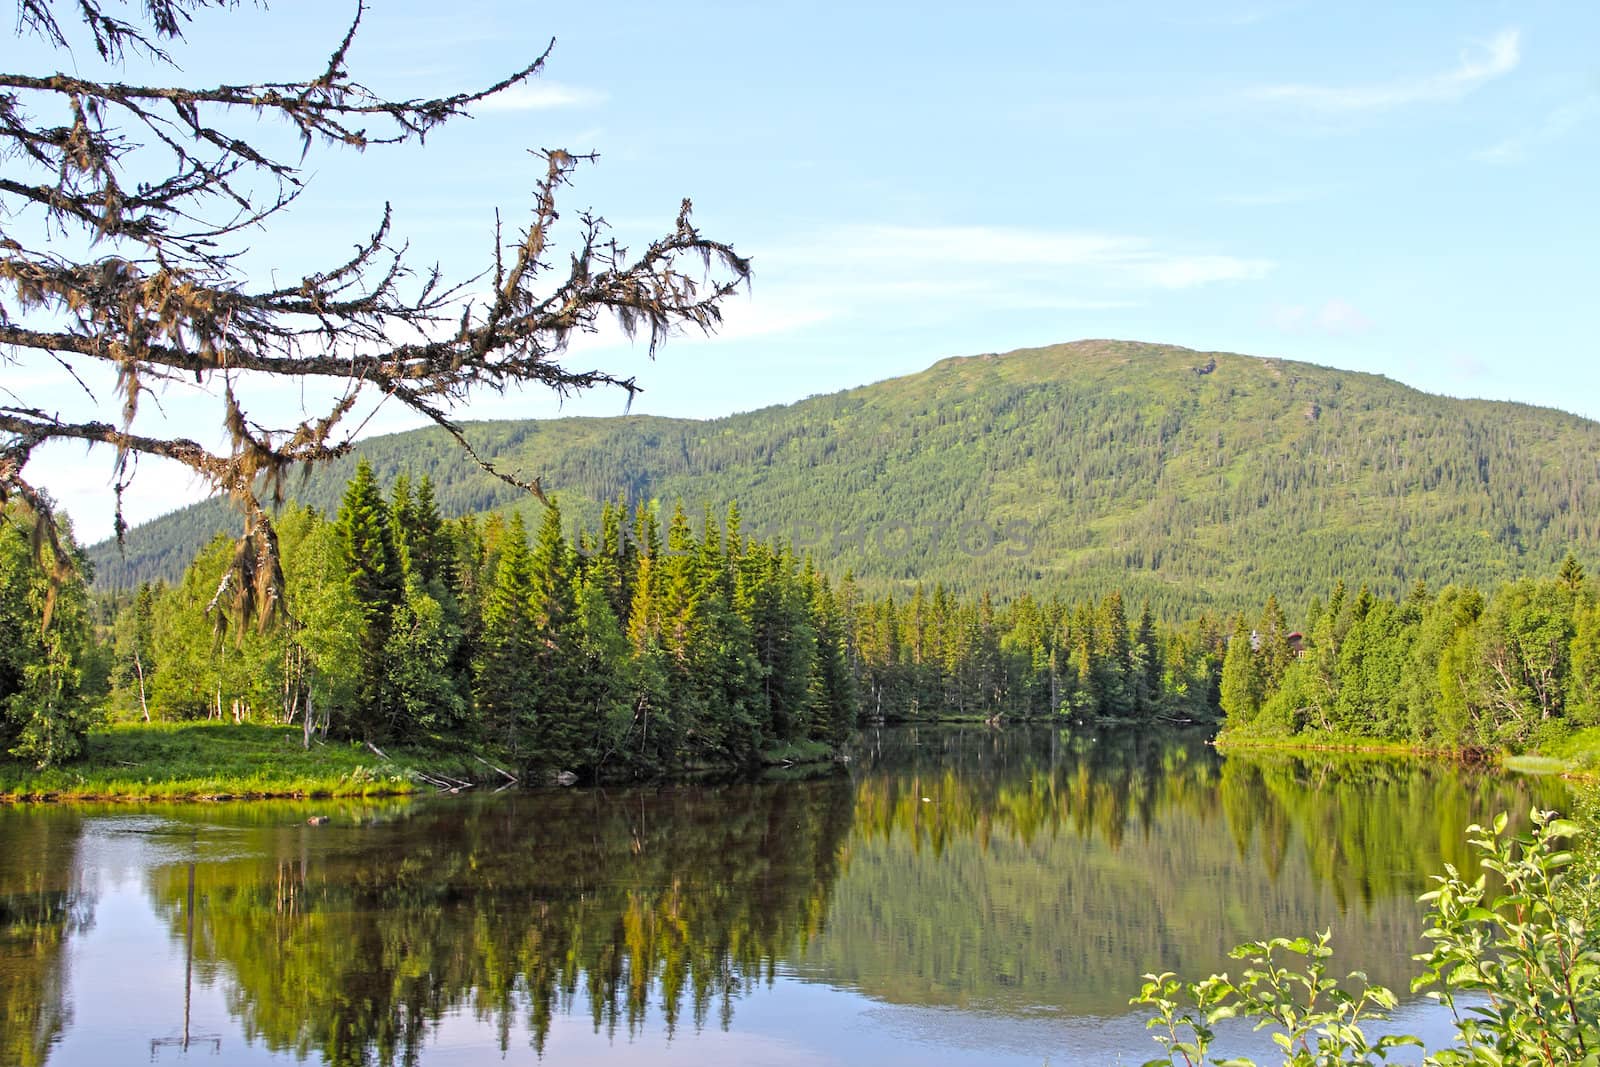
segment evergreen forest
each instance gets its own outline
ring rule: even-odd
[[[1600,607],[1574,551],[1596,541],[1597,427],[1555,412],[1426,396],[1383,379],[1303,365],[1116,342],[1088,343],[942,363],[921,375],[714,423],[580,419],[476,426],[492,454],[533,458],[560,488],[548,506],[464,475],[459,449],[427,431],[369,441],[331,498],[324,471],[275,520],[286,597],[258,614],[271,574],[246,589],[249,560],[194,507],[130,533],[126,558],[43,538],[14,503],[0,528],[0,745],[40,768],[73,757],[93,723],[218,720],[297,726],[303,739],[467,746],[513,777],[629,778],[821,756],[861,723],[959,718],[1217,724],[1228,742],[1304,739],[1462,751],[1549,750],[1600,721]]]
[[[606,505],[598,528],[568,540],[555,505],[531,532],[519,512],[443,519],[429,477],[401,477],[385,490],[363,462],[331,518],[306,505],[286,507],[276,524],[288,602],[270,626],[244,614],[246,599],[226,578],[234,544],[219,535],[171,583],[144,583],[126,595],[99,598],[99,625],[91,625],[85,560],[64,576],[54,626],[41,627],[49,580],[29,563],[27,519],[17,511],[6,525],[8,617],[35,639],[7,643],[16,665],[4,691],[8,751],[42,765],[75,755],[91,721],[228,720],[298,725],[306,738],[354,738],[373,744],[471,741],[522,772],[569,772],[587,777],[635,776],[750,765],[789,745],[830,752],[859,721],[1065,716],[1086,720],[1211,720],[1225,629],[1208,617],[1175,629],[1158,625],[1148,604],[1131,612],[1118,593],[1074,604],[1023,596],[1000,608],[989,595],[964,600],[937,586],[902,597],[865,595],[850,574],[834,579],[788,545],[748,537],[739,507],[692,522],[681,504],[664,517],[648,506]],[[72,646],[52,661],[37,633]],[[54,701],[36,696],[48,682]]]

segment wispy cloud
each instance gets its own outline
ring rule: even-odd
[[[1475,154],[1475,158],[1485,162],[1500,164],[1513,164],[1525,161],[1535,149],[1559,140],[1600,113],[1600,96],[1592,95],[1559,107],[1547,114],[1540,123]]]
[[[1277,329],[1292,333],[1318,333],[1334,336],[1353,336],[1367,333],[1373,326],[1373,322],[1355,306],[1343,299],[1331,298],[1319,306],[1297,305],[1279,305],[1272,308],[1268,318]]]
[[[552,82],[541,81],[516,85],[474,104],[474,110],[480,112],[547,110],[593,106],[606,100],[605,94],[599,91]]]
[[[1385,110],[1419,103],[1446,103],[1461,99],[1485,83],[1514,71],[1521,60],[1520,31],[1507,28],[1488,40],[1463,51],[1456,66],[1449,70],[1419,77],[1359,85],[1337,86],[1290,84],[1260,87],[1248,93],[1255,100],[1301,107],[1328,114],[1345,114]]]
[[[710,339],[717,341],[740,341],[758,337],[791,333],[831,318],[833,313],[827,308],[791,299],[781,289],[774,295],[754,294],[750,297],[725,304],[722,324]]]
[[[1275,267],[1271,260],[1164,248],[1143,237],[1098,233],[981,226],[861,226],[843,229],[836,240],[817,251],[848,263],[893,264],[898,275],[881,279],[899,281],[979,275],[993,281],[995,268],[1009,272],[1001,278],[1021,284],[1040,279],[1110,282],[1122,287],[1180,289],[1218,282],[1255,280],[1266,276]]]
[[[1488,363],[1474,355],[1462,353],[1456,353],[1449,357],[1447,364],[1453,374],[1459,377],[1471,379],[1482,379],[1492,377],[1493,369]]]

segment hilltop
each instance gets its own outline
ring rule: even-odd
[[[1435,588],[1456,579],[1485,583],[1551,570],[1569,550],[1590,559],[1600,541],[1600,424],[1545,408],[1429,395],[1383,377],[1289,361],[1122,341],[1082,341],[1042,348],[946,359],[920,373],[784,405],[707,421],[640,416],[468,424],[473,445],[508,469],[539,474],[574,522],[592,521],[602,499],[682,501],[695,513],[737,501],[758,532],[788,537],[817,553],[831,573],[852,570],[869,587],[941,582],[957,592],[1098,594],[1115,587],[1168,615],[1258,605],[1269,591],[1292,605],[1306,602],[1339,575],[1393,596],[1420,578]],[[475,468],[440,430],[426,429],[361,442],[380,479],[429,473],[446,513],[539,506]],[[235,524],[222,504],[211,500],[132,530],[123,557],[106,543],[92,551],[101,588],[176,576],[206,538]],[[301,501],[332,511],[353,468],[353,459],[312,474],[297,493]]]

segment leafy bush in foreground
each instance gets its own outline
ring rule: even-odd
[[[1415,957],[1424,969],[1411,986],[1451,1009],[1455,1024],[1451,1047],[1425,1052],[1424,1065],[1600,1065],[1600,937],[1593,914],[1600,891],[1600,876],[1591,863],[1579,863],[1563,841],[1581,833],[1579,826],[1547,812],[1536,814],[1530,835],[1508,836],[1504,814],[1490,828],[1470,826],[1468,839],[1481,856],[1483,872],[1470,883],[1451,865],[1422,900],[1430,905],[1427,951]],[[1328,974],[1328,933],[1314,938],[1278,938],[1239,946],[1232,954],[1246,964],[1237,982],[1223,972],[1189,984],[1170,973],[1148,976],[1134,1003],[1156,1010],[1149,1024],[1167,1055],[1144,1065],[1253,1067],[1253,1060],[1210,1056],[1216,1024],[1228,1018],[1250,1019],[1258,1030],[1270,1029],[1287,1067],[1385,1063],[1397,1047],[1423,1048],[1423,1040],[1408,1034],[1369,1038],[1365,1029],[1397,1004],[1396,994],[1352,972],[1343,983]]]

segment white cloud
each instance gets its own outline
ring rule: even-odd
[[[1275,328],[1290,333],[1318,333],[1334,336],[1352,336],[1366,333],[1372,329],[1374,323],[1356,307],[1343,299],[1331,298],[1319,306],[1301,305],[1276,305],[1269,312],[1268,319]]]
[[[605,94],[598,91],[551,82],[540,81],[516,85],[483,100],[472,106],[475,112],[492,112],[546,110],[594,106],[606,100]]]
[[[1554,109],[1536,126],[1512,136],[1489,148],[1475,154],[1475,158],[1485,162],[1500,164],[1513,164],[1525,161],[1533,149],[1559,140],[1600,113],[1600,96],[1589,96]]]
[[[1269,274],[1273,266],[1270,261],[1219,255],[1175,255],[1150,252],[1126,258],[1121,265],[1132,278],[1166,289],[1184,289],[1218,282],[1259,280]]]
[[[953,281],[969,288],[975,281],[995,291],[1012,293],[1044,283],[1166,289],[1183,289],[1216,282],[1260,279],[1276,266],[1271,260],[1163,248],[1146,238],[1126,235],[981,226],[860,226],[839,231],[835,239],[800,252],[796,258],[809,264],[821,261],[872,267],[869,283],[877,287],[917,285],[949,286]],[[1006,272],[997,277],[994,267]]]
[[[746,299],[739,299],[724,305],[722,325],[710,339],[716,341],[734,341],[790,333],[832,318],[832,311],[811,303],[787,299],[782,296],[764,297],[758,293]],[[685,338],[700,338],[698,332],[687,332]]]
[[[1325,332],[1338,335],[1348,335],[1365,333],[1372,328],[1373,322],[1356,308],[1346,301],[1335,298],[1326,302],[1319,311],[1317,317],[1317,324]]]
[[[1509,73],[1520,63],[1520,32],[1507,28],[1488,41],[1463,52],[1455,68],[1432,75],[1364,85],[1332,86],[1293,84],[1262,87],[1251,92],[1250,97],[1263,101],[1302,106],[1315,111],[1337,114],[1382,110],[1413,104],[1450,102],[1461,99],[1484,83]]]

